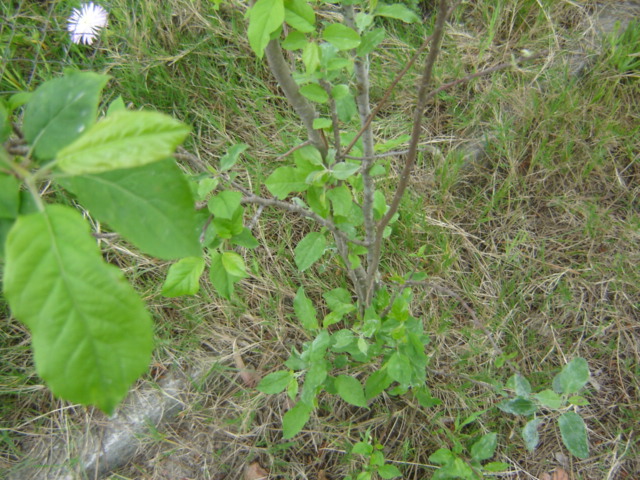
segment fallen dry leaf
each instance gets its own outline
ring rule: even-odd
[[[329,480],[329,478],[326,474],[324,470],[319,470],[318,473],[317,480]]]
[[[551,473],[553,474],[545,473],[541,475],[540,480],[570,480],[570,478],[568,474],[565,470],[561,468],[558,468]]]
[[[253,388],[258,384],[261,379],[257,372],[252,368],[247,368],[240,354],[237,350],[235,341],[234,343],[233,348],[233,354],[234,362],[239,371],[239,375],[247,387]]]
[[[255,461],[246,467],[243,476],[243,480],[264,480],[268,479],[269,474],[266,470],[262,468],[259,462]]]

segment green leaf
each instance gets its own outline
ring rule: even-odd
[[[14,219],[10,219],[0,218],[0,261],[3,261],[5,256],[5,248],[6,239],[15,221]]]
[[[534,395],[534,397],[541,405],[550,409],[557,409],[561,407],[563,403],[562,397],[551,390],[550,389],[546,389]]]
[[[441,400],[433,397],[430,391],[426,385],[421,386],[423,387],[415,388],[413,390],[414,394],[420,405],[425,408],[431,408],[438,405],[442,404]]]
[[[117,112],[126,110],[126,106],[123,99],[122,100],[122,96],[119,95],[111,102],[107,110],[107,116],[110,115],[117,113]]]
[[[568,402],[572,405],[580,406],[584,406],[589,405],[589,401],[584,397],[579,395],[572,395],[568,400]]]
[[[362,471],[364,472],[360,472],[356,478],[356,480],[370,480],[372,479],[372,475],[371,472],[367,471]]]
[[[351,454],[358,454],[368,456],[373,452],[373,446],[370,444],[366,442],[356,442],[358,443],[354,444],[351,450]]]
[[[430,462],[435,463],[439,465],[444,465],[452,462],[456,458],[450,450],[445,448],[439,449],[430,456],[429,459]]]
[[[357,113],[357,107],[353,96],[347,89],[347,95],[335,97],[335,92],[337,88],[342,86],[338,84],[332,93],[335,99],[335,104],[339,119],[343,122],[349,122]]]
[[[13,176],[0,172],[0,218],[11,219],[16,218],[19,212],[20,198],[20,182]]]
[[[200,179],[197,183],[197,188],[196,197],[197,201],[202,201],[206,200],[209,195],[219,184],[219,180],[216,178],[207,177]]]
[[[321,258],[325,251],[327,244],[324,234],[317,232],[312,232],[308,234],[299,242],[294,251],[295,257],[295,262],[298,269],[301,272],[309,268],[314,263]]]
[[[526,398],[521,397],[517,397],[512,399],[502,401],[498,404],[498,408],[504,412],[513,414],[518,415],[522,415],[526,416],[531,415],[536,412],[538,408],[535,403],[530,400]]]
[[[471,457],[476,460],[481,461],[490,459],[494,455],[497,444],[497,434],[492,432],[484,435],[476,442],[472,446],[470,450]]]
[[[293,167],[283,166],[284,167],[279,167],[265,180],[265,185],[272,195],[279,199],[283,199],[293,192],[303,192],[309,187],[305,182],[306,176],[303,171],[302,173]]]
[[[239,279],[247,277],[247,274],[245,264],[243,259],[238,253],[227,251],[222,253],[221,259],[223,267],[228,274]]]
[[[359,46],[361,42],[361,39],[358,33],[354,30],[344,25],[337,23],[332,23],[324,29],[322,36],[324,40],[325,40],[335,47],[340,50],[347,50],[355,48]]]
[[[35,156],[41,160],[52,160],[62,148],[68,145],[86,132],[89,127],[95,122],[101,92],[110,77],[90,72],[75,72],[53,80],[48,81],[39,86],[29,100],[24,116],[23,129],[26,140],[34,149]]]
[[[385,370],[377,370],[368,377],[365,383],[365,397],[369,400],[375,397],[384,391],[388,387],[390,386],[393,381],[387,374]]]
[[[526,397],[531,393],[531,386],[529,382],[526,378],[521,375],[516,373],[509,379],[507,383],[507,387],[515,391],[517,396]]]
[[[106,172],[119,169],[137,167],[161,160],[171,156],[176,148],[186,137],[190,130],[188,126],[164,114],[148,111],[121,111],[105,118],[88,129],[86,133],[59,152],[57,164],[65,172],[75,175]]]
[[[309,298],[305,295],[304,288],[300,286],[294,299],[294,309],[296,316],[300,321],[304,328],[308,330],[315,330],[319,328],[317,317],[317,312]]]
[[[95,240],[90,233],[88,224],[76,210],[67,206],[50,205],[43,211],[18,218],[8,236],[6,246],[6,262],[4,272],[4,293],[15,316],[31,329],[36,371],[47,383],[53,393],[72,402],[96,405],[109,415],[127,393],[132,382],[148,368],[153,346],[153,331],[151,319],[139,297],[127,282],[119,269],[104,262]]]
[[[329,97],[328,93],[319,85],[315,83],[312,83],[305,85],[300,88],[300,93],[307,98],[312,101],[318,103],[326,103]]]
[[[576,393],[585,386],[589,379],[590,374],[588,365],[585,359],[577,357],[563,367],[560,373],[556,375],[553,381],[553,389],[556,393],[563,394],[571,394]]]
[[[536,448],[539,442],[539,438],[538,427],[542,423],[542,419],[538,418],[528,421],[522,430],[522,437],[525,443],[525,445],[528,451],[533,452]]]
[[[578,458],[585,459],[589,457],[589,449],[586,426],[582,418],[574,412],[567,412],[559,417],[558,422],[563,442],[569,451]]]
[[[28,103],[34,96],[35,92],[19,92],[9,97],[8,104],[8,109],[13,112],[18,108]]]
[[[271,34],[280,28],[285,19],[285,12],[283,0],[258,0],[250,10],[248,14],[249,18],[249,25],[247,33],[250,45],[257,57],[261,59],[263,57],[265,48],[271,39]]]
[[[93,215],[119,233],[147,254],[164,259],[177,259],[189,256],[201,256],[201,249],[198,237],[200,228],[190,187],[180,169],[173,160],[169,159],[150,165],[101,173],[59,179],[62,185],[76,195],[81,204],[87,208]]]
[[[339,162],[332,167],[332,174],[336,179],[341,180],[346,180],[354,174],[360,169],[360,164],[349,162]]]
[[[346,306],[353,306],[351,295],[347,289],[343,288],[336,288],[323,293],[323,297],[327,303],[329,309],[333,311],[342,310]]]
[[[293,376],[291,376],[289,382],[287,386],[287,394],[289,398],[294,402],[296,398],[298,393],[299,388],[298,379]]]
[[[255,248],[259,246],[257,239],[252,235],[251,231],[247,228],[243,228],[242,232],[238,234],[231,237],[230,240],[232,244],[246,248],[251,249]]]
[[[304,49],[307,44],[307,40],[304,34],[295,30],[290,32],[281,44],[281,47],[286,50],[293,50]]]
[[[283,439],[288,439],[293,437],[298,433],[299,433],[310,418],[312,407],[303,403],[298,403],[283,416]]]
[[[332,127],[332,120],[327,118],[315,118],[313,122],[313,128],[316,129],[328,129]]]
[[[412,23],[420,21],[420,17],[414,12],[402,4],[393,4],[389,5],[379,4],[378,7],[374,13],[376,16],[380,16],[392,18],[400,20],[406,23]]]
[[[219,295],[228,300],[230,300],[234,290],[234,284],[241,280],[241,277],[237,277],[228,273],[222,261],[222,254],[214,250],[211,254],[211,262],[209,276],[211,282]]]
[[[277,371],[269,374],[262,379],[256,388],[262,392],[268,394],[277,394],[285,390],[289,384],[292,377],[291,371]]]
[[[487,472],[502,472],[508,470],[510,467],[510,465],[506,463],[502,462],[490,462],[484,465],[483,466],[483,470]]]
[[[220,171],[226,171],[232,168],[238,160],[240,156],[249,146],[244,143],[240,143],[231,147],[224,156],[220,158]]]
[[[409,384],[411,380],[411,362],[406,356],[398,352],[394,352],[387,362],[387,372],[390,378],[403,385]]]
[[[366,407],[367,403],[362,385],[358,380],[350,376],[344,375],[340,375],[335,380],[335,385],[338,395],[349,404],[360,407]]]
[[[305,66],[307,73],[313,73],[317,69],[320,64],[320,57],[321,55],[319,47],[315,42],[308,42],[303,49],[302,56],[302,60]]]
[[[216,218],[229,219],[229,220],[233,219],[241,205],[243,195],[239,192],[229,190],[225,190],[211,198],[208,203],[208,209]]]
[[[378,467],[378,473],[381,478],[386,479],[390,479],[402,476],[401,472],[398,468],[393,465],[386,464]]]
[[[366,33],[362,36],[361,43],[357,49],[357,55],[363,57],[370,54],[384,39],[386,33],[384,28],[377,28]]]
[[[10,113],[4,103],[0,99],[0,144],[4,143],[8,139],[11,134],[12,130],[9,113]]]
[[[348,187],[343,184],[328,191],[327,195],[331,203],[334,216],[344,217],[348,217],[354,205],[351,192]]]
[[[315,31],[315,13],[312,7],[304,0],[284,0],[285,14],[285,20],[288,25],[301,32],[308,33]]]
[[[461,458],[456,458],[450,463],[449,463],[443,467],[434,475],[433,479],[447,478],[458,478],[463,479],[474,480],[477,478],[470,466]]]
[[[167,277],[162,287],[162,295],[166,297],[176,297],[186,295],[195,295],[199,290],[199,280],[204,270],[205,264],[203,257],[186,257],[171,266],[168,272]]]

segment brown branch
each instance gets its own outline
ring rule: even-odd
[[[265,56],[271,72],[274,76],[285,95],[302,121],[307,131],[308,138],[320,152],[323,158],[327,156],[328,146],[326,140],[321,130],[317,130],[313,128],[313,121],[316,117],[316,111],[312,104],[300,93],[299,88],[292,76],[291,71],[284,57],[278,38],[269,42],[265,50]]]
[[[432,80],[433,70],[439,51],[444,32],[446,20],[451,12],[447,7],[447,0],[440,0],[437,18],[430,49],[424,68],[424,72],[419,85],[417,104],[414,113],[413,124],[409,149],[399,183],[389,208],[383,218],[378,223],[375,242],[372,247],[374,262],[368,266],[367,279],[367,304],[371,301],[374,290],[374,285],[380,259],[380,252],[384,229],[398,210],[402,196],[404,195],[417,154],[418,144],[422,128],[423,113],[426,107],[427,97],[427,90]]]
[[[423,43],[403,68],[396,76],[385,92],[382,98],[371,112],[365,123],[362,125],[360,130],[345,149],[344,154],[348,154],[367,128],[369,128],[373,120],[377,115],[381,109],[387,102],[392,92],[399,82],[413,65],[420,55],[426,48],[429,44],[433,36],[432,34],[431,36],[427,37]]]
[[[460,84],[465,83],[477,78],[482,77],[527,61],[531,61],[547,55],[548,51],[544,51],[530,55],[523,55],[509,62],[505,62],[482,70],[466,76],[444,84],[428,93],[425,100],[429,100],[434,97],[439,93]]]
[[[343,241],[352,243],[356,245],[368,247],[370,245],[366,242],[358,239],[351,238],[346,234],[338,229],[334,223],[320,216],[314,212],[303,207],[287,202],[275,199],[266,198],[255,195],[251,193],[247,190],[235,184],[232,184],[233,188],[239,190],[244,196],[242,200],[243,203],[254,204],[270,207],[275,207],[313,220],[320,225],[328,229],[333,235],[342,239]]]

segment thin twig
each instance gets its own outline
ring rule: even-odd
[[[371,248],[373,261],[372,265],[367,265],[367,304],[372,299],[380,258],[381,246],[384,230],[397,211],[409,181],[410,176],[417,154],[417,148],[422,129],[423,113],[426,107],[427,97],[427,90],[432,80],[433,69],[439,52],[442,39],[444,35],[445,23],[451,11],[447,9],[447,0],[440,0],[437,19],[429,52],[419,86],[417,103],[413,118],[413,124],[409,149],[396,191],[388,210],[378,224],[376,233],[375,242]]]
[[[327,156],[328,146],[322,130],[317,130],[313,128],[313,120],[317,117],[315,108],[306,98],[301,95],[299,87],[294,80],[290,69],[285,59],[278,39],[271,40],[265,49],[265,56],[271,72],[276,79],[280,87],[283,91],[286,97],[303,123],[307,131],[308,138],[320,152],[323,158]]]
[[[314,143],[310,140],[308,140],[298,145],[293,147],[289,150],[275,159],[275,162],[279,162],[281,161],[296,151]]]
[[[399,82],[413,65],[429,44],[434,35],[431,35],[426,38],[421,46],[416,51],[404,67],[396,76],[385,92],[383,96],[371,112],[365,123],[361,127],[361,128],[345,149],[344,154],[348,154],[367,128],[369,128],[373,120],[377,115],[381,109],[387,102],[391,94]]]
[[[334,140],[334,147],[336,151],[335,158],[335,163],[339,162],[343,160],[343,155],[341,151],[341,143],[339,121],[335,100],[331,94],[332,90],[331,84],[327,81],[322,78],[319,82],[326,92],[329,98],[328,102],[331,115],[332,125]]]
[[[395,151],[391,151],[379,154],[373,156],[374,159],[378,159],[390,157],[406,155],[410,151],[407,149],[405,150]],[[428,151],[433,152],[438,149],[429,143],[441,143],[446,141],[450,143],[451,139],[446,139],[448,140],[432,141],[426,143],[428,144],[418,148],[418,152]],[[361,160],[364,158],[360,157],[347,155],[345,157],[346,159]]]
[[[374,203],[375,185],[370,172],[374,162],[374,141],[371,123],[372,114],[370,104],[369,64],[368,55],[360,56],[354,49],[354,69],[356,81],[356,103],[360,119],[364,154],[360,169],[363,186],[362,210],[365,235],[365,241],[370,244],[374,244],[376,239],[376,228],[374,214]],[[354,6],[346,3],[342,8],[345,22],[350,28],[356,29]],[[367,252],[367,267],[374,262],[373,255],[373,249],[369,248]],[[359,298],[362,307],[367,305],[366,296]],[[362,289],[366,292],[366,284]]]
[[[253,204],[262,205],[268,207],[275,207],[313,220],[320,225],[328,229],[333,235],[353,244],[367,247],[370,245],[365,241],[349,237],[343,232],[338,229],[334,223],[320,216],[314,212],[298,205],[280,200],[261,197],[253,194],[242,188],[243,197],[242,202],[248,204]],[[231,185],[235,188],[238,189],[238,185]]]
[[[513,66],[526,61],[531,61],[547,55],[548,51],[546,50],[535,54],[523,55],[509,62],[505,62],[485,69],[444,84],[428,93],[425,100],[431,99],[439,93],[450,88],[469,81]]]

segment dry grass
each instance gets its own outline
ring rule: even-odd
[[[502,62],[523,48],[550,50],[544,61],[507,74],[499,73],[438,97],[430,111],[425,133],[443,140],[436,144],[442,155],[422,157],[384,262],[388,273],[405,274],[418,269],[465,298],[505,353],[516,355],[502,368],[497,367],[491,344],[456,300],[434,290],[416,291],[413,310],[431,334],[428,384],[441,406],[423,409],[413,399],[382,396],[365,411],[324,393],[309,425],[291,442],[282,441],[281,416],[292,406],[285,394],[268,397],[243,381],[237,357],[261,376],[280,368],[292,348],[309,339],[293,317],[292,297],[301,282],[313,299],[342,282],[339,264],[330,260],[309,275],[299,275],[290,261],[293,247],[311,227],[305,220],[265,210],[254,232],[262,247],[245,255],[254,275],[244,281],[234,302],[220,301],[206,281],[199,296],[185,300],[162,299],[158,291],[166,265],[146,259],[119,242],[106,247],[106,258],[123,267],[147,300],[157,321],[158,346],[152,370],[135,388],[147,388],[168,370],[209,371],[203,380],[186,386],[180,397],[187,407],[172,421],[142,438],[138,456],[109,477],[113,479],[241,479],[248,463],[258,459],[274,479],[339,479],[361,467],[361,457],[348,455],[349,446],[368,435],[384,446],[385,458],[402,468],[405,479],[431,478],[434,468],[427,458],[442,446],[467,445],[481,433],[499,432],[498,460],[511,465],[505,478],[532,479],[561,465],[577,479],[634,479],[639,475],[637,433],[640,386],[639,192],[638,79],[611,70],[597,53],[580,80],[571,85],[562,70],[584,46],[579,26],[588,25],[596,2],[515,2],[465,3],[449,32],[437,76],[442,81]],[[260,190],[260,177],[274,168],[270,164],[301,132],[272,80],[251,54],[240,30],[243,19],[229,7],[215,15],[205,1],[173,0],[166,5],[138,1],[135,8],[113,0],[114,33],[87,62],[115,76],[114,91],[128,101],[168,111],[195,124],[192,150],[206,162],[215,162],[231,142],[251,144],[249,160],[242,163],[256,183],[250,188]],[[52,398],[36,377],[30,360],[28,332],[3,310],[0,330],[1,368],[0,469],[16,470],[52,441],[65,443],[74,452],[74,437],[101,420],[100,414]],[[527,453],[520,438],[521,421],[492,408],[500,399],[500,387],[515,370],[529,378],[536,389],[547,388],[561,365],[577,355],[587,359],[593,376],[586,393],[591,404],[579,409],[589,428],[592,456],[583,462],[568,456],[550,416],[535,453]],[[374,127],[380,136],[389,140],[403,134],[411,111],[415,73],[408,75]],[[375,63],[374,95],[381,95],[385,83],[415,49],[413,31],[390,38]],[[56,69],[36,50],[36,76],[20,61],[8,61],[0,90],[26,86]],[[488,140],[483,155],[471,163],[455,151],[459,144],[485,136]],[[51,9],[12,21],[40,25],[56,25]],[[35,51],[26,41],[13,54],[26,57]],[[487,410],[463,429],[455,426],[472,414]],[[421,258],[410,255],[425,244],[426,250]]]

